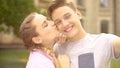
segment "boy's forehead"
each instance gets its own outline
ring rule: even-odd
[[[54,12],[52,14],[52,19],[54,20],[58,18],[56,17],[61,17],[65,15],[66,13],[70,13],[74,11],[69,7],[67,6],[62,6],[54,10]]]

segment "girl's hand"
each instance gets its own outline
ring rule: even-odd
[[[58,59],[57,57],[59,63],[60,63],[61,68],[70,68],[70,61],[69,56],[65,55],[58,55]]]
[[[61,45],[66,42],[67,38],[66,36],[61,33],[60,33],[57,38],[57,41],[58,45]]]

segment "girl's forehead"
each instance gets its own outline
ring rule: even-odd
[[[43,22],[46,18],[44,15],[40,14],[36,14],[35,17],[36,18],[40,21]]]
[[[42,18],[46,18],[44,15],[40,14],[36,14],[36,16],[42,19]]]

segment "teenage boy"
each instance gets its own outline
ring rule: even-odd
[[[80,20],[82,15],[81,14],[72,3],[66,3],[65,0],[56,0],[58,1],[54,1],[52,5],[50,5],[48,9],[48,13],[52,19],[55,23],[55,26],[56,24],[58,30],[65,35],[66,35],[69,40],[61,46],[57,46],[55,50],[56,54],[56,55],[61,54],[68,54],[70,57],[71,64],[71,68],[110,68],[110,63],[112,58],[116,59],[120,58],[120,37],[117,36],[112,34],[107,34],[103,33],[99,34],[91,34],[86,32],[81,25],[81,24]]]

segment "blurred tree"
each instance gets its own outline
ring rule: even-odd
[[[23,20],[25,16],[32,12],[39,12],[39,8],[38,10],[34,5],[34,0],[0,0],[0,24],[1,24],[3,23],[9,27],[11,27],[12,25],[14,34],[18,36],[18,33],[19,27]],[[1,29],[0,29],[1,32],[3,30]]]

